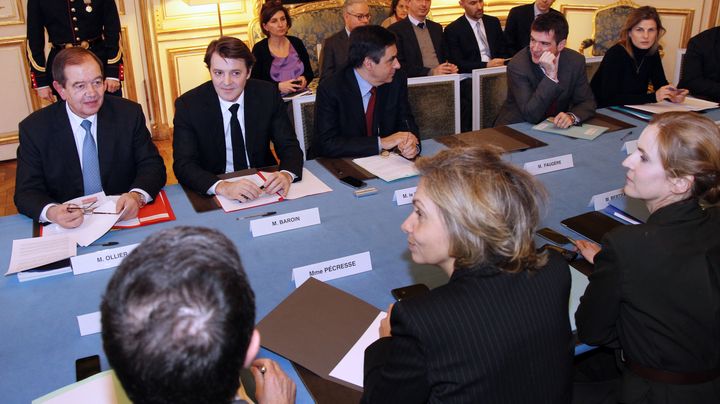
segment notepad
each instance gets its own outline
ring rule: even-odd
[[[273,194],[263,194],[259,197],[250,201],[242,202],[219,195],[214,196],[225,212],[230,212],[275,203],[283,200],[283,198],[280,194],[277,193]],[[266,180],[262,173],[260,172],[251,175],[229,178],[224,181],[233,182],[243,180],[247,180],[252,182],[258,186],[262,186]]]
[[[553,123],[546,120],[532,127],[532,129],[550,133],[558,134],[574,138],[589,140],[593,140],[608,130],[608,128],[606,127],[588,124],[584,124],[580,126],[574,126],[574,125],[564,129],[558,127]]]

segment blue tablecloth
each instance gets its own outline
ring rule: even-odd
[[[196,214],[179,185],[169,186],[166,190],[178,220],[134,229],[109,232],[99,242],[117,241],[122,245],[140,242],[154,231],[183,224],[213,227],[227,235],[238,247],[257,299],[257,320],[261,319],[295,289],[290,275],[292,268],[370,250],[373,271],[328,282],[333,285],[361,298],[383,310],[392,302],[391,289],[420,282],[434,288],[448,280],[439,268],[412,263],[400,225],[411,210],[411,205],[398,206],[391,200],[394,190],[417,185],[417,177],[384,184],[379,178],[367,182],[378,189],[378,194],[360,199],[354,197],[352,189],[341,183],[315,161],[309,161],[305,166],[332,188],[333,192],[227,214],[219,211]],[[73,382],[75,378],[74,359],[95,354],[100,354],[103,371],[109,367],[103,353],[100,334],[80,337],[76,316],[97,311],[103,291],[114,271],[110,269],[78,276],[68,274],[22,283],[14,276],[0,278],[0,395],[6,403],[24,403]],[[623,187],[625,174],[620,162],[627,156],[621,149],[625,141],[637,139],[645,123],[608,111],[602,111],[608,115],[631,122],[639,127],[603,135],[592,142],[533,131],[530,124],[516,124],[515,128],[546,142],[548,146],[506,155],[506,159],[521,166],[527,162],[572,153],[575,168],[539,175],[551,195],[542,224],[564,232],[559,223],[562,219],[593,209],[587,206],[592,195]],[[238,218],[272,209],[280,214],[319,206],[321,225],[255,238],[249,232],[249,221]],[[12,239],[31,237],[32,221],[22,215],[0,217],[0,268],[5,271],[9,263]],[[263,350],[260,355],[277,359],[298,385],[298,403],[313,401],[287,360]],[[431,140],[423,143],[423,153],[430,156],[445,147]],[[88,247],[77,250],[81,254],[108,247]],[[710,113],[718,120],[720,110]]]

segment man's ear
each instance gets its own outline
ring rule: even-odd
[[[565,48],[567,43],[566,39],[565,39],[561,41],[557,44],[558,52],[560,52]]]
[[[63,100],[66,100],[65,90],[63,86],[58,82],[57,81],[53,81],[52,84],[53,87],[58,93]]]
[[[249,70],[248,68],[248,78],[250,78],[252,73],[252,66]]]
[[[694,177],[691,175],[685,175],[687,176],[669,178],[671,185],[671,190],[674,194],[681,195],[688,194],[692,189],[694,182]]]
[[[244,368],[248,368],[251,364],[257,355],[259,351],[260,343],[260,335],[257,329],[254,329],[251,338],[246,354],[243,366]]]

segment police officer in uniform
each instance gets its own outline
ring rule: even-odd
[[[28,46],[27,53],[31,68],[31,82],[41,98],[53,103],[52,72],[52,62],[58,51],[69,47],[78,46],[91,50],[103,61],[108,94],[121,95],[120,82],[123,78],[122,50],[120,44],[120,22],[115,0],[27,0],[27,30]],[[47,30],[52,47],[46,61],[45,52],[45,30]]]

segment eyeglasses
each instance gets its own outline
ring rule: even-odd
[[[369,15],[371,14],[355,14],[350,12],[346,12],[347,14],[352,16],[356,18],[360,21],[365,20],[369,20],[371,16]]]

